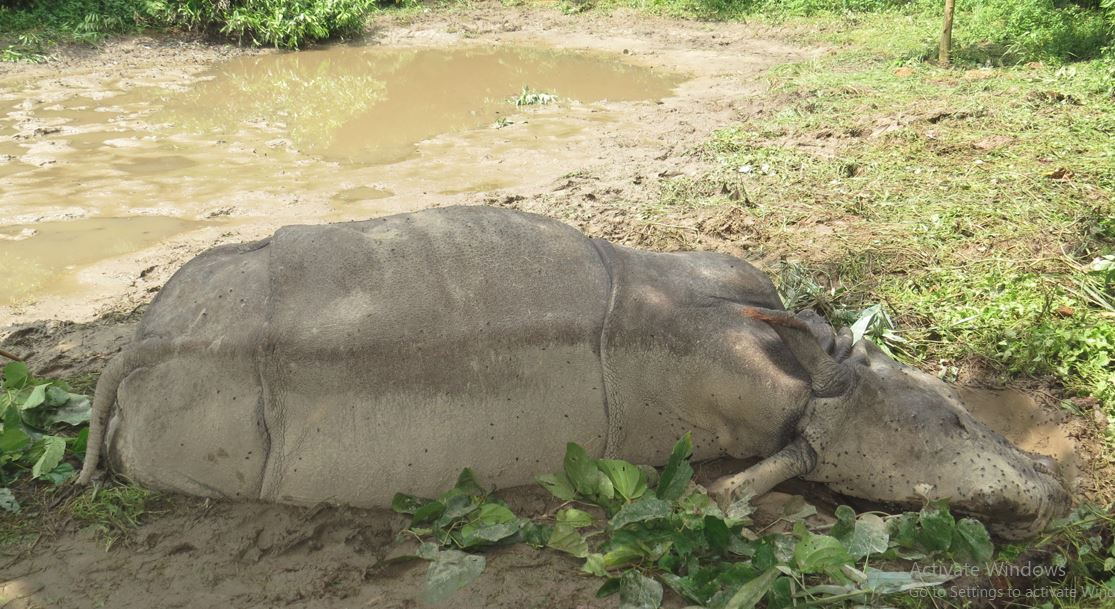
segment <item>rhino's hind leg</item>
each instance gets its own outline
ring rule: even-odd
[[[775,486],[785,481],[808,473],[813,470],[816,464],[816,454],[804,439],[798,438],[773,455],[737,474],[720,478],[713,482],[709,488],[709,493],[721,503],[727,503],[742,490],[749,492],[755,497],[766,493]]]

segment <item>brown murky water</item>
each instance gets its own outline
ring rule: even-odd
[[[393,50],[374,48],[345,47],[231,61],[215,72],[213,78],[185,94],[175,96],[165,111],[184,127],[232,134],[255,121],[275,123],[285,130],[298,149],[331,160],[380,164],[405,159],[415,153],[415,144],[437,135],[483,127],[516,110],[509,101],[527,87],[583,103],[656,99],[668,95],[678,79],[602,56],[524,48],[495,48],[464,50],[431,49]]]
[[[37,295],[67,291],[75,272],[92,263],[151,247],[171,237],[219,223],[234,225],[258,218],[282,219],[283,223],[341,220],[407,210],[411,192],[450,194],[492,190],[516,184],[516,175],[502,162],[524,152],[554,146],[583,130],[608,121],[612,102],[653,101],[669,95],[682,77],[625,62],[622,56],[521,47],[397,48],[340,46],[326,49],[237,58],[185,79],[149,71],[96,80],[73,79],[58,86],[0,89],[0,255],[5,262],[0,284],[18,286],[0,293],[0,305],[30,304]],[[518,108],[511,102],[525,87],[558,95],[558,102],[544,107]]]
[[[83,266],[103,259],[150,247],[169,236],[189,230],[199,222],[178,218],[154,216],[137,216],[128,218],[92,218],[69,221],[42,222],[37,224],[0,226],[0,286],[4,287],[0,300],[17,302],[32,294],[60,288],[50,284]]]

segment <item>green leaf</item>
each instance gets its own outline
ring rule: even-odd
[[[460,518],[473,512],[478,509],[479,505],[475,497],[468,495],[456,493],[455,489],[445,494],[445,498],[441,502],[446,507],[439,520],[440,525],[447,525],[454,519]]]
[[[931,573],[915,569],[906,571],[882,571],[869,566],[865,570],[866,580],[862,585],[862,589],[881,594],[891,594],[921,588],[937,586],[952,579],[952,575]]]
[[[572,555],[579,558],[585,558],[588,554],[588,544],[584,537],[574,528],[568,525],[562,524],[558,524],[554,528],[552,533],[548,541],[547,546]]]
[[[47,412],[44,418],[45,427],[49,427],[60,423],[72,426],[79,426],[89,422],[91,414],[91,402],[88,397],[75,394],[67,394],[68,400],[63,406]]]
[[[18,502],[9,488],[5,487],[0,487],[0,509],[12,513],[18,513],[21,508]]]
[[[440,551],[436,543],[429,542],[425,542],[420,544],[416,551],[415,555],[423,559],[431,561],[435,559]]]
[[[553,496],[564,501],[569,501],[575,499],[575,491],[571,483],[563,472],[560,474],[549,474],[537,476],[536,481],[550,492]]]
[[[672,514],[672,503],[651,496],[647,496],[637,501],[624,505],[616,515],[611,519],[609,526],[614,530],[633,523],[656,519],[665,518]]]
[[[620,603],[620,609],[658,609],[661,605],[663,594],[663,590],[660,583],[635,571],[631,570],[626,572],[621,576],[619,589]]]
[[[41,476],[41,479],[55,485],[59,485],[74,477],[76,474],[74,467],[68,463],[62,462],[51,471]]]
[[[780,572],[776,569],[772,568],[767,570],[757,577],[742,585],[739,589],[724,605],[722,609],[753,609],[769,591]]]
[[[86,427],[81,429],[75,437],[69,439],[70,445],[70,452],[78,456],[83,460],[87,447],[89,431],[88,427]]]
[[[742,524],[746,525],[751,523],[751,514],[754,513],[754,508],[750,501],[753,499],[751,492],[748,492],[730,505],[725,512],[725,516],[730,525]]]
[[[456,550],[441,550],[434,557],[427,571],[426,582],[425,601],[432,604],[440,602],[448,598],[458,590],[466,586],[480,576],[484,569],[486,562],[483,556],[469,554]]]
[[[641,497],[647,490],[647,483],[645,475],[639,468],[625,461],[619,460],[609,460],[603,459],[596,462],[597,468],[606,475],[612,484],[616,492],[620,494],[624,499],[629,501]]]
[[[576,528],[581,528],[591,526],[594,520],[592,516],[586,512],[573,508],[568,508],[558,512],[556,516],[556,521],[560,524],[564,524]]]
[[[4,376],[3,389],[16,390],[23,388],[30,379],[29,369],[24,362],[10,362],[3,367],[3,374]]]
[[[396,493],[392,500],[391,509],[397,513],[404,514],[413,515],[422,507],[430,503],[432,500],[402,493]]]
[[[63,388],[56,385],[47,385],[45,392],[45,402],[47,406],[56,408],[65,405],[69,400],[71,394]]]
[[[665,500],[676,500],[681,497],[693,475],[693,471],[688,460],[692,453],[692,445],[691,434],[687,432],[675,445],[660,478],[656,491],[657,498]]]
[[[551,526],[540,524],[528,520],[523,523],[521,530],[524,542],[536,548],[541,548],[547,545],[553,531],[553,527]]]
[[[594,461],[580,445],[570,442],[567,446],[564,462],[564,472],[567,478],[578,493],[586,497],[591,496],[596,492],[598,485],[598,480],[601,474]]]
[[[855,522],[855,513],[853,509],[846,505],[840,505],[833,511],[837,521],[833,526],[830,532],[832,536],[844,541],[854,532]]]
[[[878,516],[874,514],[863,514],[853,521],[851,532],[846,532],[844,527],[834,527],[832,532],[834,537],[838,538],[845,546],[852,557],[857,560],[872,554],[883,553],[889,548],[889,536],[886,523]]]
[[[613,548],[604,554],[603,560],[605,569],[611,569],[633,563],[637,562],[643,558],[647,554],[638,548],[628,545],[621,545]]]
[[[446,510],[446,505],[438,501],[431,501],[415,511],[412,517],[411,526],[433,521],[440,517]]]
[[[23,430],[18,410],[13,406],[9,406],[4,413],[4,430],[0,434],[0,454],[13,454],[21,452],[31,445],[31,437]]]
[[[806,574],[817,573],[851,563],[854,561],[841,542],[832,536],[808,534],[805,538],[799,541],[794,551],[794,561],[800,571]]]
[[[32,468],[32,478],[42,478],[56,468],[62,460],[65,450],[66,443],[63,438],[55,436],[44,436],[41,440],[43,448],[43,452]]]
[[[466,495],[477,496],[483,496],[487,494],[479,484],[473,472],[470,468],[465,468],[460,473],[457,479],[454,490]]]
[[[704,535],[711,549],[718,554],[722,554],[728,546],[731,533],[728,526],[722,519],[710,515],[704,517],[704,524],[703,529]]]
[[[582,447],[575,443],[568,443],[564,462],[564,473],[576,493],[597,503],[603,505],[607,504],[614,496],[614,488],[610,480],[600,470],[596,464],[596,460],[590,457]]]
[[[32,390],[28,396],[20,406],[20,410],[24,411],[36,408],[44,404],[45,402],[46,391],[47,385],[37,385]]]
[[[955,525],[955,520],[949,511],[946,503],[942,501],[930,502],[919,513],[919,522],[921,529],[917,537],[918,541],[923,547],[932,552],[945,552],[951,547]]]
[[[581,571],[599,577],[607,577],[608,575],[605,566],[603,555],[598,553],[591,553],[586,556],[585,564],[583,565]]]
[[[956,523],[956,538],[953,543],[954,549],[958,551],[977,563],[984,563],[990,560],[994,553],[994,546],[986,529],[982,523],[972,518],[965,518]]]
[[[900,547],[909,549],[914,548],[917,544],[917,536],[918,532],[917,523],[917,515],[912,513],[907,512],[899,515],[888,522],[888,531],[892,540]]]
[[[478,509],[470,522],[461,528],[460,534],[465,548],[485,542],[491,543],[499,541],[511,536],[518,532],[521,526],[519,518],[507,507],[496,503],[483,503]]]

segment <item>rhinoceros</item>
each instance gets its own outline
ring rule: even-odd
[[[81,484],[90,482],[103,448],[112,469],[148,487],[196,495],[307,504],[328,501],[362,507],[386,506],[397,491],[428,496],[449,485],[462,467],[473,467],[498,488],[529,484],[535,474],[560,470],[567,443],[575,440],[592,455],[662,465],[677,437],[691,431],[695,459],[759,457],[757,464],[713,484],[721,497],[745,486],[757,495],[794,476],[816,481],[846,495],[894,504],[919,504],[925,497],[950,499],[955,510],[984,519],[1000,535],[1016,539],[1036,533],[1069,505],[1069,497],[1048,459],[1021,450],[971,416],[946,382],[891,360],[870,342],[838,334],[816,314],[786,312],[769,277],[739,258],[708,252],[656,253],[614,245],[542,216],[487,207],[448,207],[351,223],[285,227],[261,242],[217,247],[191,260],[168,281],[143,317],[134,344],[110,362],[99,380]]]

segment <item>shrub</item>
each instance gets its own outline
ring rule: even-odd
[[[287,48],[296,48],[311,42],[360,32],[369,13],[375,9],[375,0],[147,0],[148,9],[169,23],[198,29],[211,27],[240,40],[247,39],[257,45],[270,45]]]
[[[1112,33],[1101,12],[1070,5],[1059,7],[1051,0],[981,0],[973,5],[971,11],[958,18],[958,31],[963,41],[998,51],[1005,58],[1019,61],[1034,60],[1072,60],[1096,57],[1109,42]]]
[[[94,43],[107,35],[163,27],[182,27],[199,30],[211,29],[242,41],[246,40],[254,44],[293,48],[312,42],[360,32],[368,15],[376,8],[376,0],[63,0],[59,1],[25,0],[0,6],[0,33],[45,35],[47,39]]]

